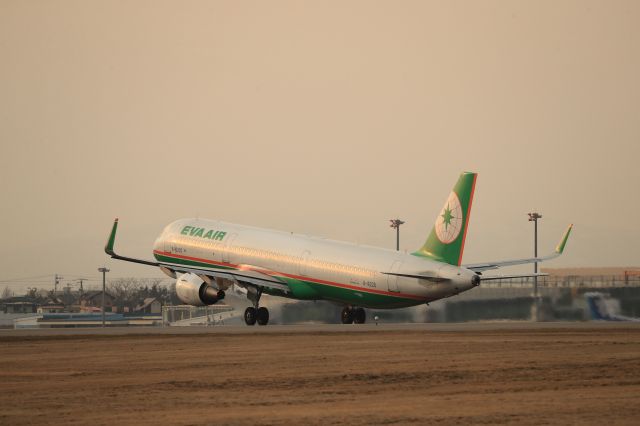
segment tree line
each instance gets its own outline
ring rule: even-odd
[[[175,281],[165,286],[163,279],[155,278],[139,278],[129,277],[127,278],[119,278],[108,281],[106,287],[106,292],[114,298],[114,304],[118,306],[123,306],[134,307],[140,304],[147,298],[156,298],[164,305],[170,304],[175,305],[181,303],[175,293]],[[36,303],[40,304],[44,304],[53,299],[59,298],[65,292],[59,291],[54,294],[54,290],[34,287],[29,287],[23,296]],[[7,299],[17,295],[6,285],[4,289],[0,295],[0,299]],[[79,297],[81,292],[74,289],[73,294]],[[84,290],[84,293],[97,290],[96,289]]]

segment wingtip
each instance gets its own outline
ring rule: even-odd
[[[113,225],[106,244],[105,247],[105,251],[108,255],[113,256],[115,253],[113,248],[114,246],[117,228],[118,222],[118,218],[115,218]]]
[[[560,242],[556,248],[556,253],[561,254],[563,253],[565,247],[574,224],[570,224],[563,235],[563,236]]]

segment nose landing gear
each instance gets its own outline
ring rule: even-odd
[[[352,324],[350,323],[362,324],[366,322],[366,313],[364,309],[359,307],[359,308],[352,307],[347,305],[342,311],[341,316],[341,320],[343,324]]]

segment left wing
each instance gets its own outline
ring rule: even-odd
[[[189,272],[200,276],[203,280],[207,281],[206,277],[216,278],[216,277],[228,279],[237,283],[243,283],[259,287],[263,287],[275,289],[286,292],[290,291],[288,285],[284,282],[275,277],[273,277],[265,270],[247,265],[239,265],[238,270],[223,269],[219,269],[212,265],[212,268],[203,268],[188,266],[166,262],[159,262],[122,256],[115,253],[114,248],[118,219],[116,218],[107,242],[105,246],[105,252],[115,259],[146,265],[159,267],[165,272],[180,272],[184,273]]]
[[[554,251],[554,252],[549,255],[542,257],[510,260],[472,264],[462,265],[464,267],[478,273],[488,270],[495,269],[506,266],[511,266],[523,264],[543,262],[544,261],[556,258],[562,254],[564,249],[573,225],[571,223],[568,227]],[[518,275],[516,276],[509,276],[509,278],[516,277],[520,277],[533,276],[531,275]],[[496,280],[500,278],[492,278]],[[482,279],[488,279],[488,277],[484,278]]]
[[[116,218],[112,227],[112,229],[104,249],[106,254],[110,255],[111,257],[115,259],[127,261],[135,263],[143,264],[151,266],[161,266],[158,262],[151,261],[121,256],[116,254],[114,250],[114,246],[116,233],[118,224],[118,218]]]
[[[262,271],[247,265],[240,265],[237,270],[210,268],[202,268],[187,266],[164,262],[159,265],[174,272],[185,273],[192,273],[198,276],[207,282],[212,281],[208,278],[220,278],[227,279],[242,286],[246,284],[274,289],[289,293],[290,289],[286,283],[268,274],[269,271],[264,270]]]

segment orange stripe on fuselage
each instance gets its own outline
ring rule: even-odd
[[[269,270],[255,269],[247,268],[243,270],[250,270],[262,273],[266,275],[278,277],[281,276],[304,281],[308,281],[320,284],[344,288],[368,293],[392,296],[424,301],[429,300],[426,297],[402,293],[397,293],[380,290],[368,289],[346,284],[319,279]],[[230,267],[238,269],[240,265],[223,262],[219,262],[205,259],[154,250],[153,253],[169,257],[177,258],[215,265]]]

